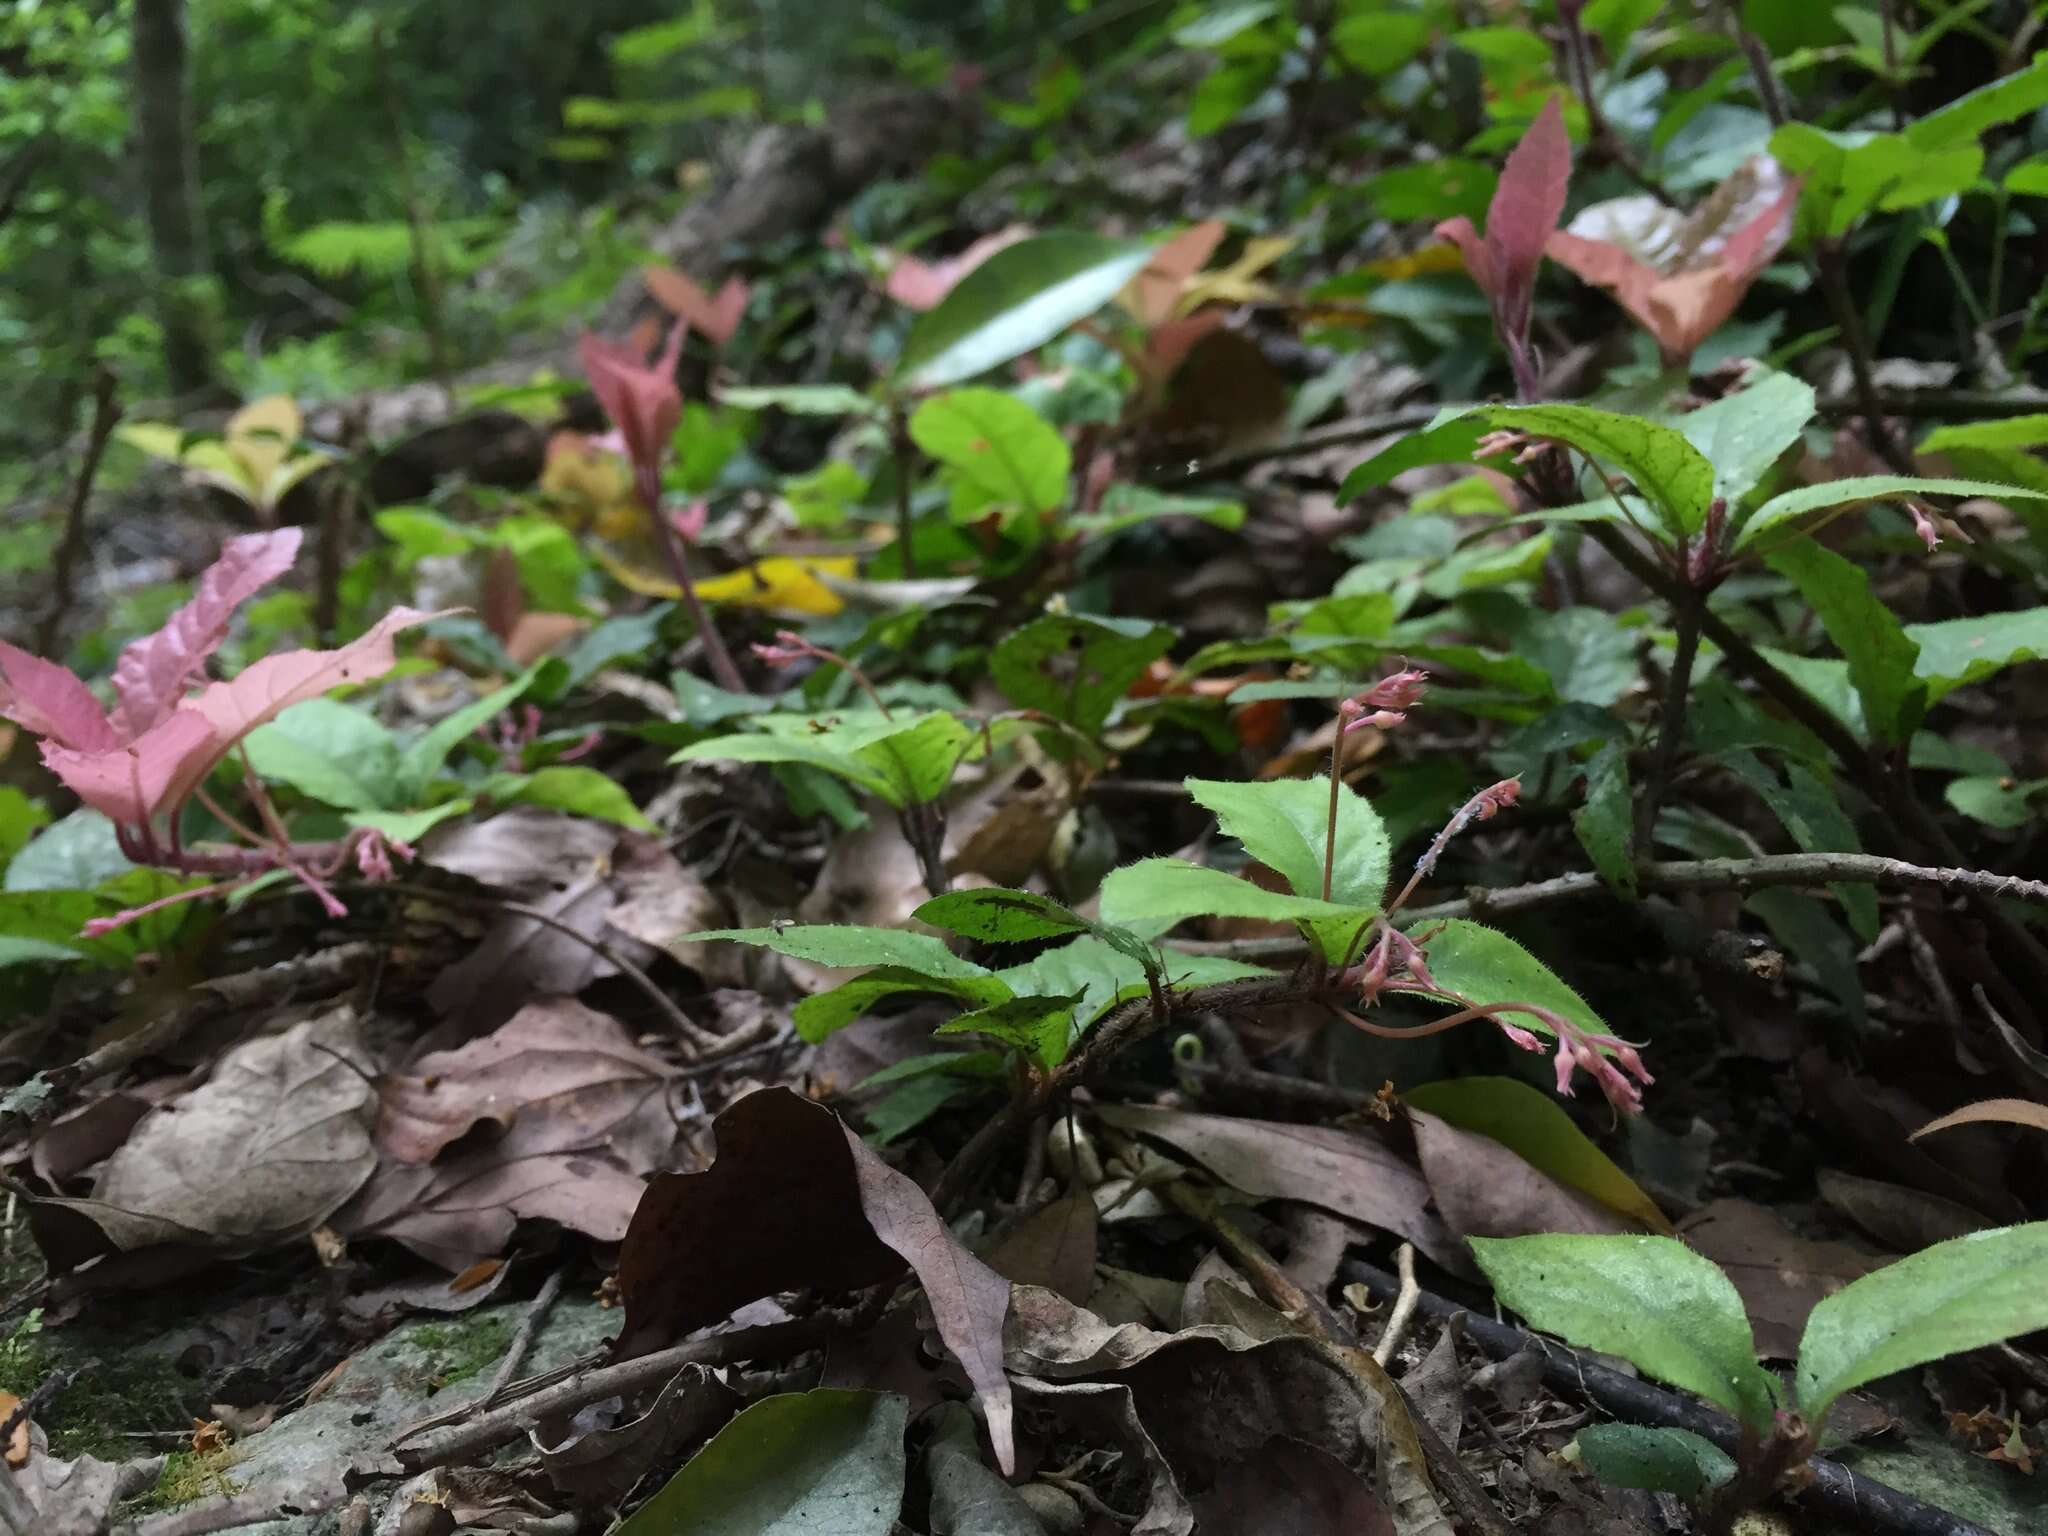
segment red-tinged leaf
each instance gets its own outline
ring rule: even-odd
[[[750,295],[750,288],[736,277],[727,279],[714,298],[688,276],[660,264],[649,264],[643,274],[649,293],[665,308],[716,345],[724,347],[736,331]]]
[[[958,283],[995,253],[1031,235],[1028,226],[1012,225],[974,242],[957,256],[931,264],[911,256],[898,257],[891,269],[884,288],[889,297],[909,308],[923,312],[936,307]]]
[[[578,348],[591,387],[606,415],[621,434],[643,498],[650,501],[659,493],[659,466],[682,414],[682,396],[674,374],[687,326],[680,323],[672,329],[664,349],[650,366],[638,350],[585,332]]]
[[[119,740],[99,704],[85,684],[65,668],[0,641],[0,715],[58,746],[88,751],[111,749]]]
[[[1563,119],[1560,98],[1553,96],[1507,159],[1489,209],[1485,234],[1494,285],[1493,299],[1503,330],[1516,339],[1526,338],[1532,312],[1535,281],[1546,244],[1563,212],[1571,169],[1571,146]]]
[[[1214,219],[1198,223],[1158,247],[1133,281],[1128,293],[1129,308],[1140,324],[1151,330],[1170,320],[1188,280],[1201,270],[1225,235],[1226,225]]]
[[[1551,235],[1545,248],[1548,255],[1589,284],[1607,289],[1630,315],[1664,347],[1667,341],[1661,330],[1663,322],[1651,301],[1652,290],[1663,280],[1657,269],[1641,261],[1620,245],[1559,230]]]
[[[228,540],[216,562],[200,577],[195,594],[155,633],[126,646],[114,669],[114,685],[120,701],[111,719],[120,740],[134,740],[176,710],[188,687],[203,674],[204,664],[225,639],[236,608],[291,568],[298,554],[304,531],[294,526]]]
[[[120,824],[141,825],[151,820],[159,807],[174,803],[172,795],[177,784],[195,785],[205,770],[185,780],[186,766],[196,760],[217,761],[217,754],[209,754],[214,735],[205,718],[182,709],[128,744],[87,751],[55,746],[46,741],[40,750],[45,765],[85,803]]]
[[[1457,245],[1467,270],[1477,285],[1491,300],[1496,292],[1497,286],[1490,255],[1486,243],[1470,219],[1462,215],[1439,223],[1433,231],[1437,238],[1450,241]]]
[[[144,825],[160,812],[180,805],[236,742],[295,703],[327,693],[336,687],[371,680],[390,670],[396,660],[393,637],[400,631],[440,615],[399,607],[351,644],[331,651],[295,651],[257,661],[230,682],[212,684],[128,744],[90,752],[43,745],[44,763],[87,803],[118,822]]]
[[[648,1184],[620,1251],[619,1283],[627,1314],[617,1353],[627,1359],[664,1346],[760,1297],[805,1288],[830,1298],[903,1277],[907,1265],[922,1284],[938,1334],[963,1367],[981,1399],[998,1461],[1007,1473],[1013,1465],[1010,1389],[1000,1367],[1010,1285],[958,1244],[916,1183],[886,1166],[828,1110],[781,1087],[736,1099],[715,1120],[716,1160],[699,1174],[659,1174]]]
[[[1749,286],[1789,240],[1802,187],[1801,179],[1794,178],[1768,207],[1729,238],[1717,257],[1720,264],[1745,278],[1744,290]]]

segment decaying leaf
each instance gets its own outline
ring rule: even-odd
[[[617,1022],[566,999],[532,1004],[494,1033],[456,1049],[422,1057],[411,1074],[389,1077],[382,1086],[377,1142],[384,1161],[359,1197],[335,1217],[336,1228],[352,1238],[385,1236],[456,1272],[503,1251],[519,1219],[547,1219],[607,1242],[623,1237],[647,1175],[664,1160],[676,1136],[667,1097],[669,1068],[635,1046]]]
[[[1808,1240],[1790,1231],[1769,1209],[1740,1199],[1722,1199],[1709,1204],[1679,1224],[1685,1241],[1724,1269],[1744,1302],[1760,1354],[1785,1359],[1794,1357],[1809,1314],[1818,1302],[1886,1262],[1882,1256],[1871,1255],[1839,1242]]]
[[[1424,1177],[1444,1220],[1462,1237],[1508,1237],[1540,1232],[1608,1234],[1639,1230],[1614,1210],[1544,1173],[1492,1138],[1459,1128],[1421,1110],[1409,1110]]]
[[[1431,1189],[1419,1173],[1375,1138],[1332,1128],[1250,1120],[1131,1105],[1103,1105],[1097,1113],[1117,1128],[1158,1138],[1195,1161],[1232,1187],[1258,1197],[1296,1200],[1321,1207],[1408,1239],[1441,1266],[1461,1274],[1473,1272],[1457,1236],[1430,1212]]]
[[[660,1175],[648,1185],[620,1251],[619,1284],[628,1314],[619,1352],[628,1358],[662,1346],[727,1317],[743,1304],[778,1292],[808,1288],[825,1295],[839,1295],[901,1278],[908,1266],[922,1283],[939,1335],[975,1385],[1000,1466],[1013,1467],[1009,1387],[1002,1370],[1001,1333],[1010,1284],[960,1246],[915,1183],[885,1164],[829,1111],[782,1088],[748,1094],[723,1110],[713,1125],[718,1157],[704,1172]]]
[[[259,1037],[228,1052],[202,1086],[143,1115],[124,1145],[104,1162],[89,1199],[37,1201],[37,1207],[86,1217],[110,1250],[132,1253],[167,1244],[224,1252],[251,1252],[303,1236],[329,1217],[363,1187],[377,1161],[371,1138],[376,1099],[354,1010],[344,1006],[273,1036]],[[90,1256],[70,1247],[79,1228],[66,1222],[62,1252],[44,1248],[55,1271],[71,1270]]]

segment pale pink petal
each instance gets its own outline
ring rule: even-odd
[[[1027,226],[1012,225],[976,241],[955,257],[932,264],[910,256],[897,258],[884,287],[888,296],[910,308],[924,310],[934,307],[965,277],[997,252],[1027,237],[1031,232]]]
[[[0,641],[0,716],[57,745],[89,751],[113,747],[119,740],[96,698],[81,680],[65,668]]]
[[[202,674],[205,662],[225,639],[236,608],[291,568],[299,552],[304,530],[290,527],[228,540],[216,562],[201,576],[194,594],[156,633],[133,642],[122,652],[112,675],[120,702],[110,722],[121,740],[131,740],[175,711],[188,686]]]

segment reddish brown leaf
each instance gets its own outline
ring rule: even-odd
[[[922,1283],[940,1336],[959,1361],[980,1397],[999,1462],[1007,1473],[1013,1465],[1010,1394],[1001,1366],[1001,1333],[1010,1284],[960,1246],[915,1183],[883,1162],[826,1109],[779,1087],[750,1094],[728,1106],[713,1123],[717,1159],[701,1173],[659,1175],[648,1185],[620,1251],[619,1286],[627,1309],[621,1356],[641,1355],[725,1318],[746,1303],[778,1292],[807,1289],[832,1296],[899,1279],[909,1267]]]
[[[1082,1192],[1051,1202],[1016,1227],[987,1253],[988,1266],[1013,1283],[1036,1285],[1055,1291],[1078,1304],[1084,1303],[1093,1287],[1097,1247],[1097,1213],[1093,1200]]]
[[[1770,1210],[1741,1199],[1722,1199],[1709,1204],[1680,1223],[1681,1234],[1690,1246],[1722,1266],[1742,1297],[1761,1355],[1788,1359],[1794,1356],[1809,1314],[1818,1302],[1886,1261],[1839,1242],[1807,1240],[1790,1231]]]
[[[1452,1126],[1437,1117],[1411,1108],[1409,1112],[1424,1175],[1439,1211],[1460,1237],[1513,1237],[1545,1232],[1615,1234],[1640,1230],[1610,1208],[1548,1176],[1493,1138]]]

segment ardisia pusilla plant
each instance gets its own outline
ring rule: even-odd
[[[1458,834],[1514,805],[1520,796],[1520,778],[1511,778],[1481,789],[1456,811],[1426,849],[1400,891],[1371,925],[1374,937],[1364,958],[1337,975],[1341,988],[1355,987],[1367,1008],[1386,995],[1404,993],[1453,1003],[1459,1011],[1418,1026],[1400,1027],[1379,1024],[1341,1007],[1333,1009],[1344,1021],[1368,1033],[1389,1039],[1409,1039],[1438,1033],[1478,1019],[1491,1019],[1511,1043],[1530,1052],[1547,1048],[1536,1035],[1503,1017],[1517,1013],[1537,1020],[1555,1035],[1556,1092],[1571,1097],[1576,1072],[1587,1072],[1616,1111],[1633,1114],[1642,1110],[1640,1087],[1653,1083],[1636,1046],[1615,1036],[1586,1031],[1554,1008],[1522,1000],[1479,1002],[1441,984],[1430,972],[1425,951],[1429,935],[1414,939],[1391,923]],[[1326,838],[1323,898],[1328,901],[1336,862],[1339,794],[1346,738],[1361,727],[1396,728],[1423,696],[1427,673],[1405,667],[1366,690],[1340,701],[1331,775],[1330,821]]]
[[[1485,295],[1522,399],[1540,398],[1540,365],[1530,338],[1535,285],[1542,258],[1564,208],[1571,169],[1571,148],[1558,97],[1553,96],[1506,160],[1489,207],[1484,237],[1462,216],[1440,223],[1434,233],[1457,244],[1470,274]]]
[[[689,535],[666,515],[662,505],[661,466],[682,414],[682,396],[674,374],[688,322],[678,322],[651,366],[632,348],[586,333],[580,341],[580,353],[594,395],[617,431],[624,454],[632,467],[636,493],[647,511],[682,598],[703,641],[714,682],[729,691],[744,692],[746,686],[696,590],[688,562]]]
[[[370,880],[390,879],[392,854],[409,859],[412,850],[366,828],[322,844],[293,842],[245,761],[245,783],[264,831],[253,831],[220,807],[203,788],[206,777],[247,735],[294,704],[381,676],[395,664],[394,635],[438,615],[397,607],[359,638],[333,651],[290,651],[256,661],[228,682],[204,682],[205,663],[224,641],[236,608],[291,567],[299,551],[303,530],[290,528],[233,538],[199,581],[193,596],[155,633],[130,643],[117,660],[112,681],[118,703],[109,714],[81,679],[57,664],[0,642],[0,714],[38,737],[44,764],[85,803],[113,821],[120,847],[132,862],[222,881],[90,924],[89,937],[173,902],[224,893],[278,869],[310,888],[333,916],[346,912],[326,884],[352,862]],[[195,797],[250,847],[186,846],[182,840],[181,813]]]

